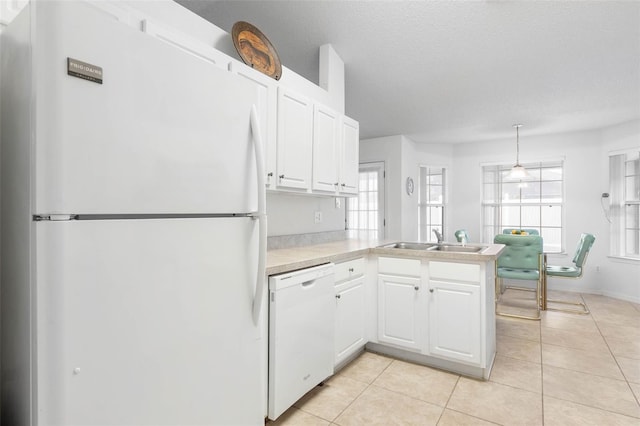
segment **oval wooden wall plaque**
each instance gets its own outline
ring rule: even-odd
[[[261,31],[251,24],[243,21],[237,21],[232,28],[232,37],[234,45],[244,63],[276,80],[280,79],[282,72],[281,62],[275,49],[268,39]]]

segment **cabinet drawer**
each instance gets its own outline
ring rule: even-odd
[[[334,272],[335,278],[335,282],[339,283],[343,281],[355,278],[364,274],[365,270],[365,258],[359,258],[335,264]]]
[[[440,279],[471,282],[480,282],[480,265],[476,264],[458,263],[451,262],[429,261],[429,279]]]
[[[394,258],[382,257],[378,257],[378,273],[386,274],[410,276],[421,277],[420,269],[421,262],[417,259]]]

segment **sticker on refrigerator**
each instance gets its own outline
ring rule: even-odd
[[[68,75],[94,82],[99,84],[103,84],[103,71],[101,67],[67,57],[67,71]]]

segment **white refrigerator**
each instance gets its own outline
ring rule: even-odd
[[[265,406],[264,325],[261,318],[266,230],[259,135],[254,132],[256,90],[246,81],[201,59],[120,22],[87,1],[32,1],[2,33],[2,152],[2,277],[2,424],[31,425],[262,425]]]

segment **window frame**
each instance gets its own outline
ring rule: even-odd
[[[636,149],[609,152],[609,187],[610,193],[608,215],[608,219],[610,223],[610,233],[611,237],[609,253],[611,257],[635,261],[640,261],[640,150]],[[636,226],[630,228],[627,222],[629,217],[625,210],[630,206],[636,206],[637,213]],[[635,195],[628,194],[627,179],[635,177]],[[629,251],[629,241],[628,230],[635,234],[635,253]],[[627,162],[636,162],[635,173],[627,174]],[[618,161],[618,166],[614,165],[614,161]]]
[[[359,165],[358,188],[358,196],[354,197],[347,197],[345,205],[345,229],[350,232],[355,233],[360,237],[376,238],[381,240],[385,238],[386,234],[385,203],[385,183],[386,175],[384,162],[372,162],[368,163],[362,163]],[[377,208],[375,211],[377,214],[377,229],[364,228],[360,228],[359,220],[356,221],[356,228],[352,228],[353,224],[350,218],[350,212],[354,211],[354,204],[358,204],[356,212],[364,211],[369,212],[374,212],[368,209],[364,210],[359,209],[359,205],[361,196],[360,191],[360,181],[362,173],[370,173],[374,171],[377,175],[377,187],[375,192],[377,192]],[[366,191],[370,193],[375,191]]]
[[[544,249],[545,253],[561,254],[566,252],[565,237],[566,222],[565,217],[566,206],[565,187],[565,169],[564,158],[537,161],[532,161],[522,164],[529,174],[529,178],[518,181],[508,179],[508,174],[513,165],[504,163],[482,164],[481,227],[481,242],[486,243],[492,243],[495,235],[502,232],[506,228],[532,228],[537,230],[544,239],[545,233],[554,232],[559,232],[559,236],[552,239],[547,238]],[[504,199],[504,186],[518,184],[518,198],[507,203]],[[523,208],[528,209],[537,208],[537,224],[527,224],[526,219],[523,223]],[[505,223],[504,210],[510,207],[518,210],[518,223]],[[523,198],[523,188],[522,184],[530,188],[528,192],[539,195],[539,199],[535,201],[531,198]],[[555,179],[544,176],[544,172],[560,168],[560,179]],[[559,208],[560,212],[544,215],[544,207]],[[492,186],[493,196],[487,194]],[[494,179],[488,179],[487,174],[492,174]],[[545,186],[551,188],[544,191]],[[554,194],[553,183],[556,187]],[[545,224],[545,215],[548,221]]]
[[[447,167],[436,165],[419,165],[418,172],[418,201],[417,205],[418,215],[418,241],[437,242],[433,229],[439,229],[442,235],[446,235],[446,228],[447,198],[448,192],[447,188],[448,182],[447,173],[448,175]],[[435,208],[440,208],[440,224],[433,224],[433,220],[429,220],[427,224],[422,224],[422,218],[432,217],[428,213],[428,209]],[[433,202],[427,195],[427,200],[422,200],[426,195],[431,193],[430,186],[441,186],[441,202]],[[423,170],[427,170],[425,177],[442,175],[441,184],[432,184],[427,181],[430,179],[423,179]],[[430,173],[431,170],[438,170],[440,173]]]

